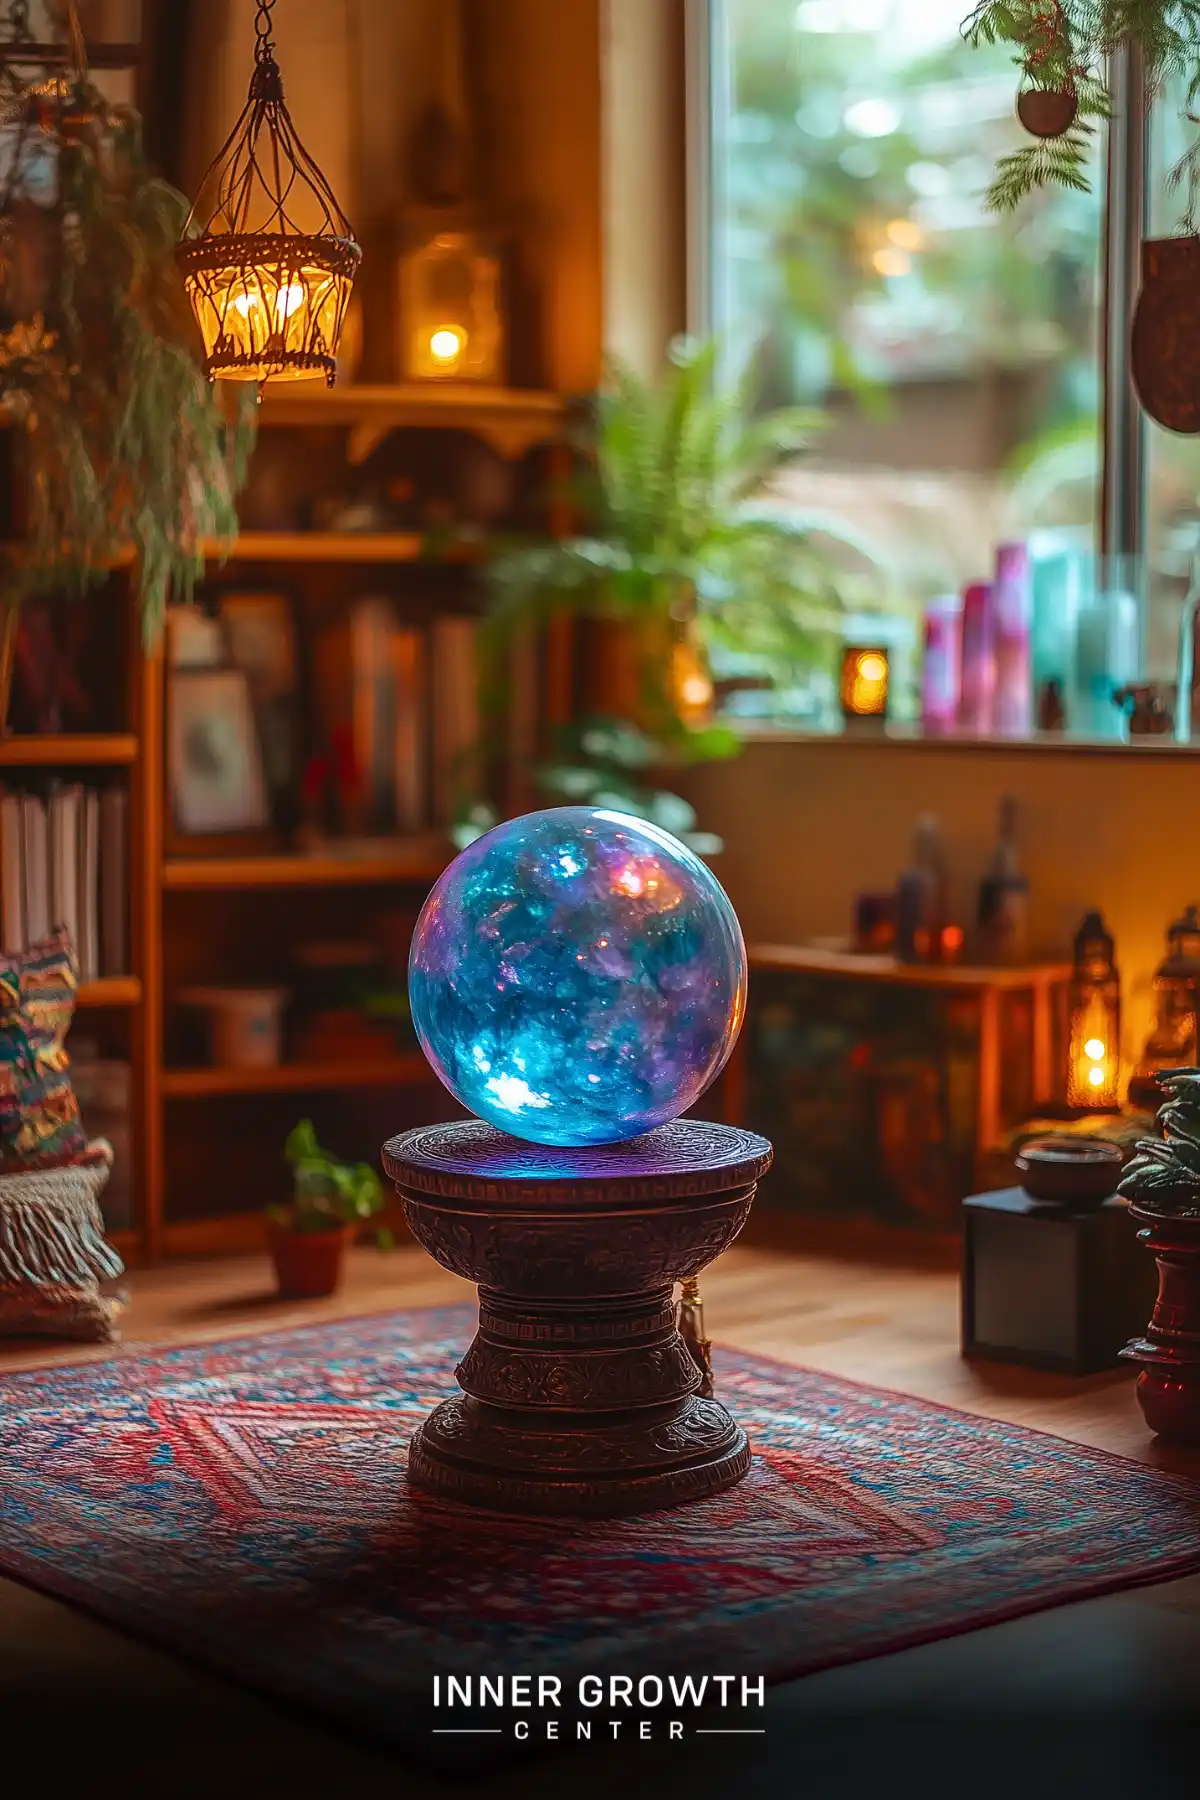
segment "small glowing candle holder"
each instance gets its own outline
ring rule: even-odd
[[[1070,1020],[1067,1085],[1067,1104],[1077,1110],[1111,1112],[1119,1108],[1120,1052],[1120,976],[1115,965],[1113,940],[1098,912],[1088,914],[1075,938],[1075,966],[1069,994]]]
[[[503,313],[501,259],[488,241],[471,229],[439,230],[431,236],[416,240],[401,257],[399,273],[399,362],[402,378],[409,380],[462,380],[500,384],[506,379],[506,336]]]
[[[882,725],[887,718],[890,677],[890,662],[887,648],[880,646],[847,646],[843,653],[840,689],[842,713],[846,724],[852,726],[861,721]]]

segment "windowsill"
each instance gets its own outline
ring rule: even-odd
[[[1039,733],[1027,738],[1010,738],[954,732],[926,734],[920,726],[894,724],[879,728],[847,730],[823,730],[786,723],[730,718],[721,721],[730,725],[747,744],[791,743],[873,749],[888,746],[957,752],[1026,753],[1080,753],[1092,755],[1196,757],[1200,752],[1200,739],[1190,744],[1177,742],[1170,736],[1139,736],[1127,741],[1092,739],[1056,732]]]

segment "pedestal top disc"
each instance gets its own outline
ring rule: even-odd
[[[540,1199],[579,1205],[679,1199],[729,1191],[756,1181],[770,1165],[773,1150],[766,1139],[738,1127],[683,1118],[624,1142],[575,1148],[536,1145],[512,1137],[477,1119],[416,1128],[386,1143],[382,1152],[385,1171],[405,1189],[446,1198],[477,1199],[523,1206]]]

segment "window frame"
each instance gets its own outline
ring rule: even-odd
[[[1150,132],[1152,109],[1148,103],[1140,49],[1130,43],[1110,60],[1108,77],[1112,108],[1102,163],[1101,344],[1101,454],[1096,533],[1100,565],[1125,586],[1132,580],[1138,603],[1143,668],[1147,641],[1147,428],[1131,376],[1129,343],[1140,280],[1141,244],[1150,209]],[[721,281],[722,124],[731,114],[732,90],[726,0],[686,0],[687,42],[686,98],[688,329],[694,336],[725,335],[731,314],[730,294]]]

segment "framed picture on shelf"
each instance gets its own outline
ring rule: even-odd
[[[172,672],[169,688],[168,729],[168,771],[173,817],[177,832],[186,837],[263,832],[271,825],[268,794],[248,679],[241,669],[182,668]]]
[[[299,660],[295,609],[292,597],[282,590],[247,590],[230,588],[217,594],[216,608],[231,664],[246,676],[257,723],[266,782],[276,819],[282,823],[290,801],[294,799],[298,773]]]
[[[184,669],[211,669],[226,666],[228,658],[224,634],[220,621],[209,608],[197,601],[169,605],[166,612],[167,665],[173,671]]]

